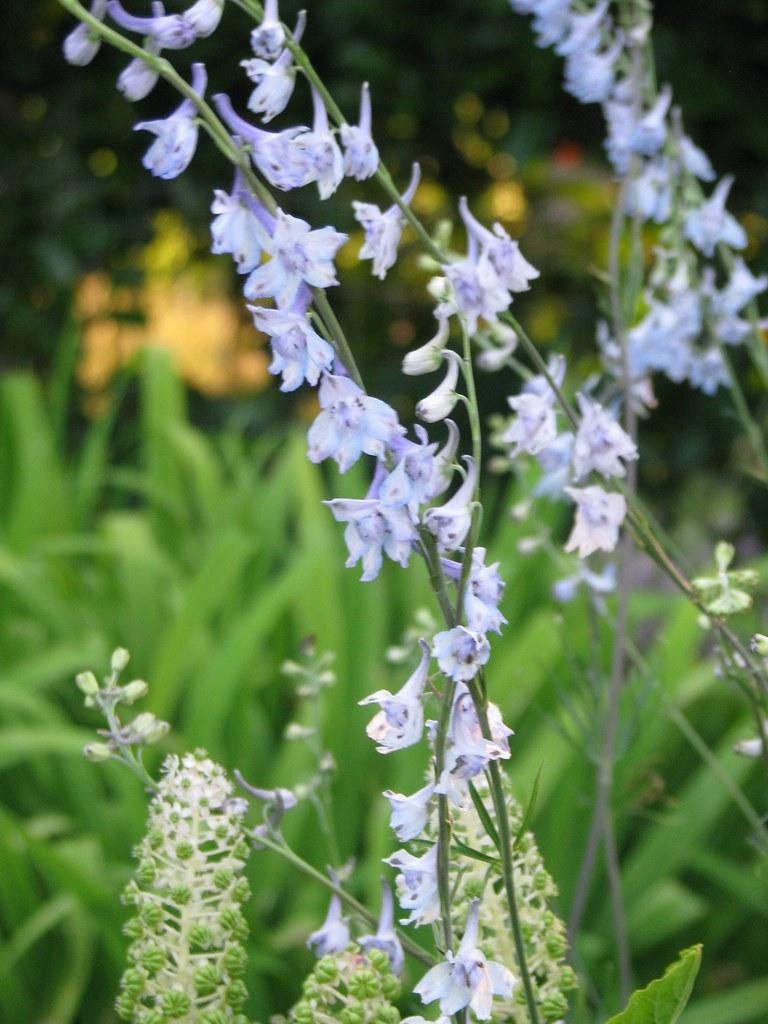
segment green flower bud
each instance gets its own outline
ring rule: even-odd
[[[208,963],[194,971],[193,978],[194,987],[197,995],[202,997],[210,995],[215,991],[221,982],[221,975],[216,965],[212,963]]]
[[[240,878],[231,890],[230,895],[233,900],[240,903],[244,903],[248,901],[251,895],[251,890],[246,878]]]
[[[578,978],[576,973],[572,967],[566,964],[561,967],[560,972],[559,984],[563,992],[574,991],[578,986]]]
[[[232,871],[225,869],[219,869],[214,873],[212,881],[216,889],[223,890],[229,886],[232,880],[233,875]]]
[[[145,696],[148,691],[148,686],[146,682],[142,680],[134,680],[123,687],[121,695],[124,703],[131,704]]]
[[[334,983],[338,975],[338,966],[336,960],[331,956],[324,956],[316,963],[314,974],[320,984]]]
[[[768,658],[768,636],[759,633],[752,636],[750,643],[751,649],[761,657]]]
[[[396,1007],[389,1005],[383,1005],[377,1008],[372,1020],[372,1024],[399,1024],[400,1018],[400,1014]]]
[[[155,862],[150,859],[145,859],[140,862],[136,872],[136,881],[143,887],[149,886],[155,881],[156,875],[156,869]]]
[[[160,924],[163,919],[164,913],[162,906],[156,903],[151,903],[143,906],[140,912],[140,916],[143,923],[149,928],[155,928]]]
[[[200,1016],[199,1020],[199,1024],[229,1024],[227,1013],[223,1010],[219,1009],[209,1009]]]
[[[296,1022],[296,1024],[314,1024],[314,1012],[309,1002],[301,1001],[292,1009],[292,1017]],[[361,1019],[360,1024],[363,1024]]]
[[[379,978],[373,970],[363,968],[355,973],[349,980],[348,985],[349,992],[358,999],[363,1000],[377,996],[381,990],[381,983]]]
[[[231,933],[234,938],[240,941],[244,941],[248,935],[248,927],[244,917],[240,911],[232,906],[224,910],[219,918],[219,923],[224,930]]]
[[[174,988],[163,995],[162,1006],[165,1016],[171,1020],[177,1019],[185,1015],[189,1012],[191,1004],[189,997],[185,992]]]
[[[484,890],[484,881],[480,878],[470,878],[465,882],[464,889],[464,894],[467,900],[472,901],[470,900],[481,898]]]
[[[190,947],[193,952],[202,952],[212,947],[214,943],[213,934],[209,928],[203,925],[198,925],[193,926],[189,934],[189,941]]]
[[[568,1012],[568,1001],[562,994],[558,993],[549,996],[544,999],[541,1005],[541,1011],[545,1021],[550,1024],[561,1019]]]
[[[192,892],[186,885],[177,885],[172,887],[169,893],[170,899],[180,907],[188,904],[192,898]]]
[[[79,673],[74,679],[78,688],[85,696],[93,696],[99,692],[99,684],[94,674],[89,671]]]
[[[119,647],[112,652],[111,663],[111,668],[114,673],[119,673],[123,671],[127,665],[130,659],[130,653],[124,648]]]
[[[383,996],[387,999],[393,1002],[400,998],[402,987],[400,981],[396,976],[390,974],[381,978],[381,991]]]
[[[118,997],[115,1003],[115,1009],[119,1018],[124,1021],[130,1022],[134,1019],[136,1008],[136,998],[127,993],[121,993]]]
[[[358,1006],[347,1006],[341,1011],[340,1018],[340,1024],[364,1024],[365,1016],[362,1008]]]
[[[194,856],[195,848],[191,842],[184,840],[176,845],[175,852],[176,857],[181,861],[185,861],[190,859]]]
[[[389,957],[385,950],[373,947],[366,954],[371,967],[380,974],[389,974],[391,969]]]
[[[247,955],[241,945],[233,944],[226,949],[222,962],[225,969],[231,978],[236,978],[241,977],[245,972],[247,965]]]
[[[545,944],[548,954],[554,958],[559,959],[564,956],[567,948],[567,943],[563,935],[554,934],[547,937]]]
[[[122,994],[135,998],[139,996],[143,990],[144,984],[144,979],[141,973],[137,970],[133,968],[127,968],[124,972],[121,978],[120,983]]]
[[[135,940],[143,937],[145,933],[145,929],[141,918],[137,917],[128,920],[123,926],[122,930],[124,935],[130,939]]]
[[[248,996],[247,988],[241,979],[237,979],[232,981],[226,989],[225,998],[228,1006],[235,1010],[241,1010],[246,1001]]]
[[[83,755],[89,761],[95,763],[103,762],[110,759],[113,755],[113,751],[106,743],[100,742],[94,742],[86,745],[83,749]]]
[[[164,951],[160,946],[154,945],[148,945],[141,951],[139,959],[142,967],[151,975],[156,973],[166,964],[166,955]]]

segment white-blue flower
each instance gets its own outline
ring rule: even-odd
[[[423,856],[415,856],[404,850],[397,851],[383,862],[399,870],[395,880],[396,890],[399,903],[402,909],[411,911],[406,919],[401,919],[401,923],[418,925],[429,924],[438,918],[440,910],[437,876],[437,844],[433,844]]]
[[[419,664],[401,689],[394,694],[387,690],[381,689],[357,702],[361,707],[377,703],[381,709],[368,724],[365,732],[376,744],[378,753],[386,754],[415,744],[421,739],[424,722],[422,696],[427,681],[430,656],[429,644],[420,639],[421,655]]]
[[[727,197],[734,180],[732,176],[726,176],[718,183],[709,199],[704,202],[698,207],[689,210],[684,221],[684,235],[706,256],[711,258],[717,245],[722,243],[734,249],[744,249],[747,244],[747,236],[743,228],[725,208]]]
[[[429,783],[409,796],[390,790],[384,791],[383,795],[390,803],[391,809],[390,826],[399,841],[404,843],[416,838],[424,831],[428,823],[435,788],[433,783]]]
[[[359,259],[372,259],[372,273],[382,281],[385,277],[387,272],[396,262],[397,252],[405,222],[401,209],[397,204],[393,204],[383,212],[376,204],[353,201],[354,217],[363,228],[365,239],[359,254]],[[413,163],[410,183],[401,198],[406,205],[410,204],[420,181],[420,168],[418,163]]]
[[[369,396],[349,378],[331,374],[324,374],[319,389],[320,412],[308,432],[309,457],[312,462],[320,462],[333,457],[343,474],[364,453],[382,459],[394,438],[405,433],[394,410],[381,400]]]
[[[66,37],[63,43],[63,52],[66,62],[76,66],[85,66],[91,62],[99,51],[101,44],[101,37],[91,26],[83,22],[77,25]],[[90,7],[90,14],[101,22],[105,18],[107,7],[107,0],[92,0]]]
[[[305,298],[300,298],[293,310],[283,310],[252,306],[247,307],[253,312],[255,328],[269,335],[273,357],[269,369],[269,373],[282,375],[280,390],[286,392],[294,391],[305,381],[312,386],[316,385],[322,373],[332,369],[334,357],[334,351],[330,344],[315,331],[307,318],[308,293]]]
[[[242,173],[237,170],[231,191],[215,190],[211,211],[215,215],[211,225],[212,244],[211,251],[215,254],[231,254],[239,273],[251,273],[261,262],[262,254],[266,250],[271,233],[274,229],[274,220],[254,197],[243,178]]]
[[[171,179],[177,177],[187,168],[195,153],[198,137],[198,127],[196,121],[197,108],[191,99],[185,99],[176,110],[167,118],[137,123],[134,130],[146,130],[155,135],[156,139],[144,155],[143,164],[153,175],[165,179]],[[197,63],[192,66],[192,89],[202,98],[207,82],[207,74],[203,64]]]
[[[370,177],[377,171],[379,160],[379,152],[371,136],[372,116],[369,86],[367,82],[362,85],[359,121],[357,126],[346,124],[342,125],[340,130],[342,143],[344,147],[344,170],[346,175],[361,181]]]
[[[456,682],[466,682],[472,679],[483,665],[487,663],[490,657],[490,646],[485,635],[462,626],[457,626],[450,630],[439,632],[433,639],[433,653],[442,672]]]
[[[294,90],[297,70],[290,51],[285,48],[275,61],[271,62],[259,57],[244,60],[240,62],[248,77],[255,85],[247,104],[249,110],[261,114],[264,122],[268,122],[284,110],[288,103]],[[293,34],[295,42],[300,42],[306,22],[306,11],[300,11]]]
[[[393,902],[392,892],[387,881],[382,878],[382,897],[380,915],[376,933],[362,936],[357,941],[365,951],[374,948],[383,950],[388,956],[392,973],[396,975],[401,974],[404,966],[405,958],[402,945],[394,929]]]
[[[360,499],[334,499],[326,502],[337,521],[347,523],[344,536],[348,551],[348,557],[345,564],[349,569],[361,561],[363,571],[360,581],[369,582],[376,578],[381,570],[384,554],[402,566],[406,567],[418,535],[413,520],[405,506],[393,507],[376,498]]]

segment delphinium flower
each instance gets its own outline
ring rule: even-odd
[[[501,627],[507,621],[499,609],[499,605],[505,588],[505,583],[499,571],[499,562],[485,565],[486,549],[482,547],[475,547],[472,552],[472,560],[463,598],[463,606],[468,628],[473,631],[481,633],[493,632],[500,633]],[[443,559],[442,565],[445,576],[458,582],[461,576],[462,566],[459,562]]]
[[[265,247],[270,259],[252,271],[243,289],[247,298],[273,298],[279,308],[289,309],[292,305],[304,285],[323,289],[338,284],[333,259],[337,251],[347,237],[330,226],[313,230],[307,222],[278,209],[271,237],[265,238]]]
[[[490,645],[484,634],[463,626],[457,626],[436,634],[433,640],[435,656],[442,672],[455,681],[467,681],[472,680],[482,666],[486,664],[490,657]]]
[[[381,892],[381,908],[376,933],[359,937],[357,941],[366,952],[376,949],[383,951],[388,957],[391,971],[395,975],[400,975],[403,970],[405,957],[402,945],[394,929],[394,908],[392,892],[387,879],[382,879]]]
[[[393,204],[383,212],[376,204],[357,201],[353,201],[354,216],[364,230],[365,239],[358,258],[373,260],[372,273],[382,281],[385,277],[387,272],[396,262],[397,252],[405,222],[401,209],[397,204]],[[401,197],[403,203],[409,206],[415,194],[420,180],[420,166],[414,162],[410,183]]]
[[[240,62],[250,80],[255,84],[247,104],[249,110],[260,115],[265,124],[284,111],[294,91],[297,70],[290,51],[286,47],[273,62],[260,57],[249,58]],[[293,38],[296,43],[300,42],[306,25],[306,11],[300,11],[293,32]]]
[[[550,908],[558,895],[556,885],[546,869],[532,833],[523,829],[523,810],[512,794],[509,779],[505,774],[503,781],[512,834],[516,836],[513,853],[513,867],[526,954],[541,1019],[548,1024],[562,1020],[568,1012],[568,995],[577,985],[575,972],[565,961],[567,946],[565,926]],[[503,892],[499,887],[500,869],[483,861],[466,858],[451,864],[452,893],[451,915],[454,929],[460,931],[474,900],[480,899],[482,912],[479,919],[477,943],[489,959],[507,965],[516,978],[520,972]],[[470,801],[453,811],[453,829],[456,839],[473,849],[494,858],[497,851],[478,818]],[[493,1007],[493,1017],[519,1024],[529,1024],[530,1019],[521,985],[516,985],[510,998],[499,997]],[[474,782],[479,797],[487,804],[491,798],[484,776],[479,775]]]
[[[299,151],[304,153],[312,169],[311,179],[317,183],[320,199],[327,199],[336,191],[344,175],[344,160],[334,135],[330,128],[325,104],[317,90],[313,86],[312,93],[314,116],[312,129],[297,136],[295,146]]]
[[[328,372],[333,368],[334,351],[330,344],[316,332],[309,321],[307,313],[311,296],[306,292],[298,294],[292,308],[283,310],[256,306],[247,307],[252,311],[256,328],[269,336],[272,352],[272,360],[269,367],[269,373],[282,375],[280,390],[287,392],[295,390],[304,382],[315,386],[323,372]]]
[[[166,118],[140,122],[135,125],[135,130],[145,130],[157,136],[143,158],[143,164],[153,175],[165,179],[175,178],[184,172],[193,158],[198,141],[197,108],[192,100],[184,99],[177,109]],[[192,66],[192,88],[201,98],[204,94],[207,82],[207,73],[203,64],[197,63]]]
[[[488,704],[487,711],[490,739],[484,735],[473,699],[464,681],[459,681],[455,689],[447,733],[447,747],[444,764],[435,791],[448,795],[456,806],[464,806],[467,780],[473,779],[487,769],[491,761],[508,759],[510,755],[509,738],[514,732],[504,724],[499,708],[493,703]],[[462,678],[467,680],[472,678],[467,671]]]
[[[384,791],[383,795],[390,803],[391,808],[390,827],[400,842],[404,843],[416,838],[424,831],[428,823],[433,802],[435,787],[433,783],[429,783],[409,796],[389,790]]]
[[[379,690],[357,702],[360,706],[379,704],[381,709],[369,723],[366,730],[367,734],[377,745],[377,752],[385,754],[413,745],[421,740],[424,723],[422,696],[427,682],[430,653],[428,644],[421,640],[421,656],[418,666],[400,690],[394,694],[387,690]]]
[[[124,1020],[167,1020],[183,1018],[248,1024],[241,1011],[248,994],[242,979],[247,962],[243,945],[249,930],[240,906],[249,898],[249,888],[243,873],[249,851],[242,825],[246,802],[234,798],[224,771],[201,751],[181,756],[169,755],[163,764],[162,777],[151,803],[147,833],[134,852],[138,862],[136,877],[125,890],[123,900],[136,913],[125,929],[131,941],[128,956],[130,965],[123,975],[117,1009]]]
[[[159,80],[159,72],[142,57],[136,57],[125,67],[118,77],[117,84],[118,89],[126,99],[132,102],[137,102],[149,95]],[[143,49],[158,57],[162,50],[162,43],[154,37],[150,36],[143,41]],[[154,3],[152,9],[162,9],[162,4]]]
[[[407,566],[418,535],[414,522],[405,505],[393,506],[386,503],[378,496],[362,499],[334,499],[324,502],[331,510],[336,520],[347,524],[344,535],[348,551],[346,565],[349,569],[361,561],[363,571],[360,581],[369,582],[377,578],[381,569],[384,554],[403,567]]]
[[[450,321],[448,317],[439,317],[437,331],[431,339],[405,356],[402,363],[402,372],[411,377],[433,372],[440,368],[443,362],[443,352],[449,339],[450,331]]]
[[[593,471],[600,473],[604,478],[625,476],[624,462],[637,459],[638,453],[636,445],[614,417],[609,414],[600,404],[591,400],[581,393],[578,396],[581,419],[575,438],[573,450],[573,463],[576,480],[580,479]]]
[[[429,924],[438,918],[440,911],[437,876],[437,844],[435,843],[421,856],[415,855],[406,850],[399,850],[383,861],[400,871],[395,880],[397,896],[401,908],[411,911],[407,919],[401,919],[401,923],[418,925]]]
[[[469,1007],[478,1020],[489,1020],[492,1014],[493,996],[509,998],[517,981],[509,969],[497,962],[488,960],[478,946],[479,909],[481,901],[477,900],[471,904],[461,942],[455,955],[450,951],[446,952],[446,961],[431,968],[414,989],[424,1003],[439,1001],[440,1009],[443,1014],[450,1015]]]
[[[238,273],[250,273],[259,266],[271,233],[274,229],[274,220],[255,198],[244,180],[242,173],[238,168],[235,174],[233,186],[229,193],[219,189],[215,190],[211,211],[215,215],[210,227],[212,242],[211,251],[215,254],[229,253],[233,257]]]
[[[259,26],[252,31],[250,39],[253,52],[259,57],[268,60],[273,60],[278,57],[285,43],[285,32],[280,20],[277,0],[265,0],[262,20]]]
[[[454,551],[462,545],[470,528],[472,519],[472,507],[477,479],[477,468],[472,457],[464,456],[467,467],[465,478],[460,487],[445,504],[428,509],[423,517],[424,525],[436,538],[440,549],[444,551]]]
[[[451,349],[445,348],[440,355],[441,361],[447,363],[447,367],[445,376],[439,385],[428,395],[423,398],[417,403],[416,410],[417,416],[426,422],[431,423],[446,419],[454,408],[459,397],[457,386],[461,364],[461,359],[457,353]]]
[[[345,174],[359,181],[369,178],[376,172],[379,161],[378,150],[371,136],[372,115],[369,85],[366,81],[361,88],[360,112],[358,125],[343,124],[340,131],[344,152],[344,166]]]
[[[174,50],[187,48],[198,39],[211,35],[217,28],[222,16],[226,0],[197,0],[182,14],[171,14],[159,13],[152,16],[135,16],[129,13],[118,0],[109,0],[108,11],[112,20],[122,28],[138,33],[153,40],[163,49]]]
[[[598,486],[589,486],[584,488],[566,487],[564,491],[571,496],[576,504],[576,516],[574,526],[565,548],[566,551],[577,551],[580,558],[584,558],[598,550],[612,551],[617,544],[619,529],[626,514],[626,502],[623,495],[606,491]]]
[[[511,421],[507,429],[499,438],[500,442],[511,446],[509,454],[511,459],[523,452],[534,455],[538,455],[553,444],[557,436],[556,396],[545,376],[536,376],[526,382],[521,393],[516,396],[510,396],[507,401],[516,415]],[[557,385],[561,385],[565,374],[565,361],[561,356],[550,363],[549,372]]]
[[[725,203],[734,180],[731,176],[726,176],[718,183],[709,199],[687,213],[684,224],[684,235],[706,256],[712,256],[716,245],[722,242],[734,249],[742,249],[746,247],[747,237],[743,228],[725,208]]]
[[[350,930],[348,922],[343,915],[340,897],[335,892],[331,898],[325,920],[319,929],[311,933],[307,940],[307,944],[315,953],[318,958],[344,951],[350,942]]]
[[[94,58],[101,47],[101,38],[90,25],[81,22],[66,37],[63,44],[63,51],[65,59],[68,63],[78,66],[87,66]],[[107,9],[107,0],[92,0],[90,7],[90,12],[92,16],[100,21],[104,19]]]
[[[386,403],[368,395],[348,377],[328,373],[323,375],[319,389],[319,399],[321,410],[308,432],[309,457],[314,463],[333,457],[343,473],[364,453],[383,459],[387,446],[397,437],[405,433],[395,413]]]

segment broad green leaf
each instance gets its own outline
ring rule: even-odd
[[[702,946],[696,945],[682,952],[677,962],[667,968],[662,978],[653,981],[643,989],[636,991],[631,997],[628,1005],[624,1011],[610,1019],[609,1024],[676,1024],[690,997],[695,979],[699,971]]]

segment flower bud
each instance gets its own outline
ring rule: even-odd
[[[753,636],[750,641],[750,646],[753,651],[761,657],[768,657],[768,636],[758,633]]]
[[[99,691],[99,684],[94,674],[89,671],[78,673],[75,679],[76,685],[81,692],[87,696],[92,696]]]
[[[95,742],[86,745],[83,749],[83,754],[89,762],[98,763],[110,759],[113,755],[113,751],[107,744],[100,742]]]
[[[111,668],[114,673],[119,673],[124,670],[128,663],[130,658],[129,652],[124,648],[118,647],[113,653],[111,659]]]
[[[419,402],[416,407],[416,413],[418,417],[426,422],[433,423],[445,419],[453,409],[458,399],[456,388],[461,360],[457,353],[452,350],[448,349],[443,352],[443,358],[448,360],[449,364],[445,377],[440,385],[434,391]]]
[[[132,704],[137,700],[142,698],[148,693],[148,686],[146,682],[142,680],[133,680],[122,688],[122,699],[125,703]]]
[[[449,336],[450,326],[448,318],[444,317],[439,320],[438,330],[434,337],[422,346],[407,354],[403,359],[402,368],[403,373],[407,375],[420,375],[433,372],[439,369],[443,361],[443,352]]]

